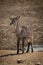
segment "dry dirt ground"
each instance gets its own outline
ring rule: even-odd
[[[0,57],[0,65],[43,65],[43,52],[32,52],[34,53],[30,52],[22,54],[21,53],[18,55],[17,56],[16,51],[12,50],[0,50],[0,56],[2,55],[3,57],[2,58]],[[17,64],[18,59],[21,59],[22,62],[18,63]],[[4,56],[4,55],[5,55],[6,56]]]

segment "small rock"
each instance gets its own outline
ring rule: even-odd
[[[31,64],[33,62],[30,61],[29,63]]]
[[[23,60],[19,59],[17,59],[17,63],[20,63],[18,64],[23,63]]]
[[[42,63],[38,62],[34,65],[42,65],[40,64]]]
[[[31,60],[29,63],[30,65],[34,65],[34,64]]]

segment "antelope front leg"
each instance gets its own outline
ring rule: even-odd
[[[20,40],[17,39],[17,54],[19,54],[19,46]]]
[[[28,53],[30,45],[30,43],[28,43],[28,45],[26,53]]]
[[[22,55],[24,52],[24,37],[22,40]]]
[[[33,53],[33,46],[31,42],[31,50]]]

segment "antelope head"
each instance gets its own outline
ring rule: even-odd
[[[19,20],[20,16],[16,16],[18,17],[11,17],[10,20],[11,20],[10,25],[14,24],[15,25],[17,24],[15,23]]]

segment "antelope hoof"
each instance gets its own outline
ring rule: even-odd
[[[20,52],[17,52],[17,56],[19,53]]]
[[[24,52],[23,50],[22,55]]]
[[[28,51],[25,52],[28,53]]]
[[[33,49],[32,52],[33,54]]]
[[[29,47],[26,51],[27,54],[29,51]]]

